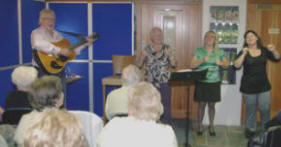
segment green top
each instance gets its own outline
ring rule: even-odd
[[[208,61],[206,61],[199,65],[198,67],[199,71],[201,69],[208,69],[208,71],[206,75],[206,78],[202,80],[198,80],[201,82],[210,83],[215,83],[220,81],[221,80],[219,70],[219,65],[216,64],[216,62],[218,59],[222,61],[225,57],[224,51],[220,49],[215,50],[217,51],[213,50],[210,55]],[[201,59],[207,56],[207,51],[204,47],[202,48],[198,48],[193,52],[193,56],[197,58],[197,59]]]

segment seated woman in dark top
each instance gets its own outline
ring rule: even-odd
[[[31,84],[37,77],[37,71],[35,68],[26,66],[20,66],[13,70],[11,77],[13,83],[17,88],[17,90],[13,91],[7,93],[5,103],[5,110],[3,114],[3,123],[6,124],[10,124],[17,125],[19,121],[21,118],[21,116],[31,111],[31,107],[28,100],[28,94],[29,88]]]

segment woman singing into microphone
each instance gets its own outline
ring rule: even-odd
[[[244,69],[243,70],[243,77],[242,75],[240,90],[246,103],[246,114],[245,135],[248,139],[254,136],[256,131],[256,110],[258,106],[261,112],[261,128],[264,129],[264,126],[267,121],[270,120],[270,91],[271,87],[269,81],[267,77],[266,68],[267,59],[271,60],[276,62],[280,60],[280,55],[276,49],[274,45],[270,44],[265,48],[262,44],[260,38],[255,31],[251,30],[247,30],[244,35],[244,47],[239,53],[234,63],[235,67],[239,68],[243,65]]]

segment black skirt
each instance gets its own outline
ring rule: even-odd
[[[221,87],[220,82],[212,83],[210,83],[196,82],[195,86],[194,101],[199,102],[219,102],[221,99]]]

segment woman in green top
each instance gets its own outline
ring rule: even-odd
[[[221,66],[225,68],[229,66],[227,59],[225,58],[223,50],[219,49],[217,45],[217,34],[213,31],[209,31],[205,33],[204,40],[204,47],[198,48],[194,51],[193,56],[191,62],[191,68],[208,69],[208,71],[205,79],[199,80],[196,84],[194,100],[199,103],[198,112],[198,128],[197,135],[203,135],[203,129],[202,122],[204,115],[206,105],[208,104],[209,124],[209,133],[211,136],[215,136],[214,126],[215,106],[215,102],[220,101],[220,80],[221,82],[219,71],[219,67]]]

